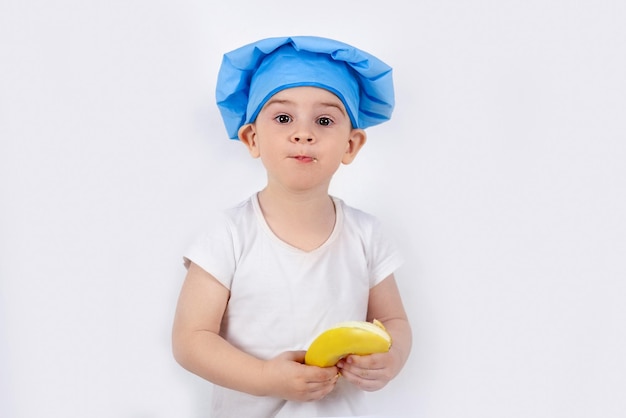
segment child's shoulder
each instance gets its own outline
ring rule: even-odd
[[[244,214],[247,212],[254,212],[254,202],[256,199],[256,195],[251,195],[245,199],[238,202],[230,206],[223,210],[223,213],[228,216],[236,216]]]
[[[338,211],[337,212],[343,214],[344,222],[355,225],[360,228],[374,228],[378,226],[380,222],[377,216],[365,210],[348,204],[342,199],[333,196],[333,200]]]
[[[220,223],[224,223],[237,226],[242,226],[255,219],[258,212],[258,205],[255,194],[249,197],[221,210],[218,217],[218,218],[213,221]]]

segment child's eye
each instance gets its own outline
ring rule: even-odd
[[[326,117],[322,117],[318,119],[318,124],[322,125],[323,126],[328,126],[332,124],[333,122],[330,118]]]
[[[291,121],[291,117],[285,114],[282,114],[277,116],[276,115],[275,119],[278,123],[285,124],[290,122]]]

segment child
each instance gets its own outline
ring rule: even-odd
[[[212,417],[271,417],[350,416],[366,414],[363,391],[379,390],[400,372],[411,350],[411,331],[393,273],[401,264],[400,256],[374,217],[351,207],[328,193],[330,181],[340,164],[351,164],[366,140],[364,128],[389,120],[394,104],[391,68],[371,55],[346,44],[318,37],[267,38],[224,55],[217,83],[217,101],[230,138],[242,141],[253,158],[260,158],[267,172],[267,184],[260,192],[227,211],[209,229],[185,256],[187,275],[180,294],[173,329],[173,355],[183,367],[214,384]],[[393,338],[389,353],[347,357],[332,367],[320,368],[302,363],[308,344],[321,332],[341,321],[380,319]]]

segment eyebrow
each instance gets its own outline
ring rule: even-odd
[[[320,102],[319,105],[323,107],[333,107],[338,109],[343,115],[347,116],[347,113],[343,107],[343,106],[333,102]],[[271,98],[265,105],[264,107],[267,107],[273,104],[294,104],[295,102],[291,100]]]

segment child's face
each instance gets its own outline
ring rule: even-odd
[[[255,122],[240,128],[239,139],[247,145],[252,156],[261,158],[268,173],[269,183],[278,182],[289,188],[302,189],[318,187],[328,187],[331,179],[341,163],[347,164],[352,161],[365,141],[365,131],[353,128],[342,101],[332,93],[324,89],[313,87],[297,87],[283,90],[272,96],[259,113]]]

